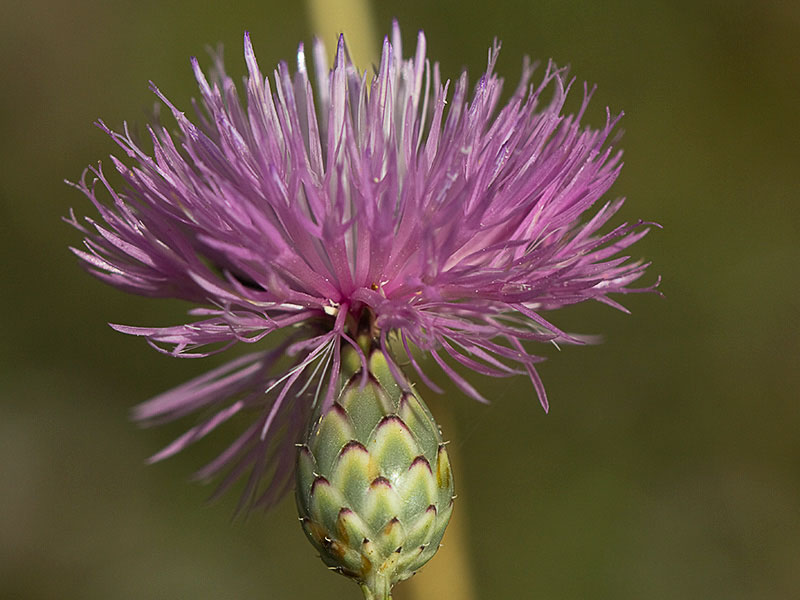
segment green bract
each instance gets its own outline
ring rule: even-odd
[[[355,355],[343,358],[343,387],[339,398],[327,412],[316,419],[298,453],[296,496],[303,529],[327,566],[359,582],[366,599],[387,599],[394,584],[411,576],[436,553],[451,514],[453,503],[453,481],[448,456],[438,427],[427,407],[416,393],[404,391],[392,375],[382,352],[372,349],[366,383],[362,389],[361,363]]]

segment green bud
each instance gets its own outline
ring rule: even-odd
[[[381,351],[372,348],[366,385],[360,389],[362,379],[361,364],[354,352],[349,356],[342,354],[343,387],[338,399],[328,411],[315,420],[298,452],[296,498],[303,529],[323,560],[331,569],[355,580],[368,600],[387,600],[394,584],[411,576],[429,560],[438,549],[453,508],[453,481],[448,456],[439,429],[428,408],[417,394],[395,380]]]

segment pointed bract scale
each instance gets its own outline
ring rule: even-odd
[[[400,391],[401,387],[392,374],[387,360],[383,353],[379,352],[373,352],[369,358],[369,368],[370,372],[377,380],[381,388],[386,391],[387,395],[393,398],[397,398]],[[395,406],[391,412],[397,412]]]
[[[339,489],[351,507],[358,512],[363,510],[366,495],[370,484],[379,474],[374,462],[370,457],[368,450],[359,441],[352,441],[344,446],[336,462],[330,477],[331,484]]]
[[[341,564],[347,570],[355,573],[360,572],[363,564],[360,542],[370,533],[368,527],[355,512],[348,508],[342,508],[339,513],[336,524],[336,536],[334,539],[342,545],[347,551],[342,553]]]
[[[310,518],[306,517],[301,517],[300,520],[303,530],[309,540],[312,544],[319,552],[324,553],[325,551],[325,545],[324,541],[327,533],[326,529]]]
[[[437,510],[435,504],[430,504],[426,510],[417,515],[416,520],[410,523],[407,527],[407,535],[404,543],[404,547],[410,550],[426,543],[433,538],[436,525]]]
[[[427,459],[431,463],[435,463],[440,437],[437,425],[427,409],[423,408],[422,404],[413,393],[405,393],[401,398],[398,409],[398,415],[406,424],[423,450]]]
[[[388,521],[375,538],[375,541],[378,548],[385,560],[390,558],[391,554],[401,552],[406,539],[406,529],[398,517],[394,517]]]
[[[451,496],[450,501],[442,506],[441,510],[437,514],[437,529],[441,532],[437,534],[440,540],[444,533],[447,523],[448,523],[455,505],[455,496]]]
[[[313,483],[318,475],[316,460],[307,445],[302,445],[298,450],[298,455],[296,471],[296,495],[298,503],[302,504],[305,511],[309,511],[308,501]]]
[[[348,414],[352,423],[354,431],[354,438],[366,443],[370,437],[376,425],[385,416],[392,414],[394,410],[388,397],[380,385],[368,385],[361,389],[359,378],[353,378],[338,401]]]
[[[397,484],[397,488],[404,503],[403,512],[405,519],[409,521],[437,502],[438,498],[437,482],[430,465],[424,456],[418,456],[414,460],[406,473],[402,475]]]
[[[436,525],[435,530],[429,542],[437,545],[440,544],[452,514],[455,504],[454,499],[451,499],[450,502],[441,508],[436,517]]]
[[[419,454],[420,450],[411,432],[405,423],[397,415],[391,415],[386,417],[378,424],[369,441],[370,455],[373,460],[377,462],[380,474],[394,484],[398,482],[400,478]]]
[[[378,567],[382,566],[383,562],[383,558],[374,540],[367,537],[365,537],[360,544],[360,549],[362,556],[363,579],[366,579],[368,574],[376,571]]]
[[[437,487],[439,491],[439,507],[449,505],[452,498],[447,496],[452,496],[453,484],[453,479],[449,456],[446,449],[446,445],[443,443],[439,445],[437,453],[436,472]]]
[[[412,571],[416,571],[423,567],[434,555],[438,550],[440,545],[441,537],[438,537],[420,547],[418,555],[412,560],[408,564],[407,568]]]
[[[326,478],[319,476],[315,480],[311,488],[309,506],[309,516],[317,523],[325,527],[328,532],[335,531],[336,522],[340,509],[346,506],[346,502],[341,492],[330,484]]]
[[[428,555],[429,544],[421,544],[423,545],[413,546],[413,550],[407,550],[397,566],[398,570],[406,574],[405,579],[415,574],[432,557]]]
[[[318,464],[319,472],[324,473],[330,472],[343,447],[349,442],[355,438],[355,431],[347,413],[338,403],[334,403],[331,409],[322,417],[315,434],[310,439],[308,444]]]
[[[370,485],[367,492],[362,516],[373,532],[378,532],[392,519],[397,517],[401,513],[403,502],[390,481],[384,477],[377,477]]]
[[[342,542],[355,547],[371,534],[371,530],[355,511],[348,508],[342,508],[339,513],[336,526],[337,536]]]
[[[451,517],[454,503],[451,499],[448,505],[442,508],[440,512],[436,514],[432,527],[429,531],[429,535],[421,546],[424,546],[415,558],[409,562],[407,568],[413,571],[420,569],[437,551],[445,532],[447,526]]]
[[[327,559],[322,559],[331,567],[343,573],[351,572],[353,567],[357,567],[360,562],[360,553],[351,548],[346,544],[337,539],[325,538],[323,543],[324,551],[324,555],[327,555]]]

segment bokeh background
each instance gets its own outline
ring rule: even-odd
[[[605,334],[604,345],[553,352],[541,370],[551,398],[551,413],[543,414],[527,381],[474,381],[494,402],[486,408],[450,389],[443,402],[450,406],[462,522],[468,536],[475,598],[623,599],[782,599],[800,597],[800,203],[797,103],[800,98],[800,3],[732,0],[571,2],[560,0],[495,0],[479,3],[406,0],[373,4],[375,24],[384,32],[396,15],[410,45],[418,27],[427,31],[429,53],[452,78],[465,66],[474,76],[485,66],[486,49],[496,35],[504,42],[498,70],[515,83],[523,54],[570,64],[578,79],[600,84],[588,120],[601,125],[605,106],[624,111],[626,165],[613,191],[629,198],[622,217],[653,219],[664,225],[634,248],[655,263],[648,277],[663,276],[663,298],[652,295],[625,298],[631,317],[600,305],[575,306],[552,318],[568,330]],[[215,361],[181,361],[158,355],[139,340],[114,333],[104,323],[173,324],[184,316],[184,304],[125,296],[84,275],[66,247],[80,242],[78,234],[59,219],[72,207],[87,213],[88,201],[62,183],[115,148],[91,122],[100,117],[116,127],[125,119],[141,127],[154,102],[146,83],[151,78],[181,107],[195,94],[187,57],[204,54],[205,44],[224,43],[230,72],[242,75],[241,32],[250,29],[262,69],[292,56],[298,41],[312,38],[306,5],[260,0],[227,4],[207,2],[4,0],[0,30],[0,215],[2,331],[0,347],[0,599],[356,598],[356,587],[323,569],[296,523],[291,499],[272,512],[231,521],[233,498],[206,506],[208,490],[185,480],[224,440],[218,438],[164,464],[147,468],[142,461],[182,429],[140,430],[128,421],[129,407],[210,367]]]

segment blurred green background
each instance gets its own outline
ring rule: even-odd
[[[376,26],[387,32],[392,15],[399,18],[408,45],[419,27],[427,31],[429,53],[452,78],[465,66],[474,77],[485,65],[486,49],[495,35],[504,42],[498,69],[515,84],[523,54],[571,65],[574,76],[600,84],[588,120],[601,125],[605,106],[624,111],[626,165],[613,191],[629,198],[622,217],[655,219],[665,226],[636,246],[635,252],[655,261],[647,281],[661,273],[665,298],[649,295],[624,298],[632,317],[599,305],[578,306],[551,317],[568,330],[605,334],[604,345],[564,349],[541,367],[553,408],[543,414],[527,381],[471,380],[495,401],[482,407],[449,388],[455,421],[447,433],[458,453],[456,472],[478,598],[613,599],[800,598],[800,231],[797,104],[800,99],[800,3],[751,1],[591,2],[501,0],[479,3],[406,0],[374,4]],[[225,440],[214,440],[159,466],[145,467],[143,460],[181,430],[181,425],[142,431],[127,420],[130,406],[206,370],[215,361],[181,361],[158,355],[140,341],[113,332],[104,323],[174,324],[184,317],[184,304],[125,296],[82,273],[66,246],[79,243],[79,234],[59,220],[70,208],[91,213],[85,197],[61,183],[116,149],[91,122],[100,117],[116,128],[126,119],[141,126],[154,102],[146,83],[152,79],[181,107],[196,94],[187,58],[223,42],[230,72],[242,75],[241,32],[250,29],[262,69],[293,56],[297,42],[312,36],[303,4],[257,1],[224,4],[138,0],[52,2],[5,0],[0,31],[0,203],[3,321],[0,367],[0,599],[357,598],[355,586],[325,571],[296,524],[291,499],[274,511],[231,522],[233,498],[206,507],[207,488],[187,483],[188,475]]]

